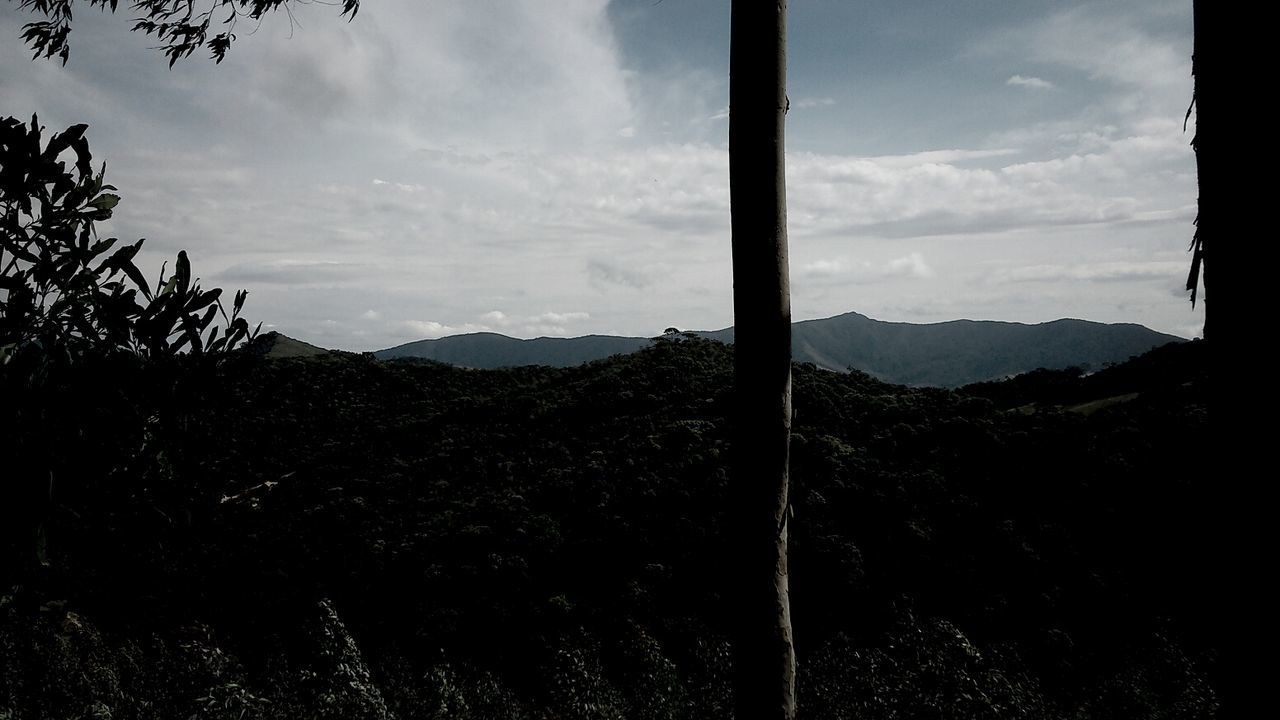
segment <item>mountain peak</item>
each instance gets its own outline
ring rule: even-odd
[[[1099,368],[1181,339],[1131,323],[1109,324],[1069,318],[1036,324],[980,320],[958,320],[926,324],[879,321],[853,311],[836,316],[793,323],[793,359],[835,371],[860,370],[886,382],[910,385],[958,386],[1007,377],[1040,368],[1059,369],[1070,367]],[[377,358],[418,357],[473,368],[495,368],[528,365],[571,366],[621,353],[635,352],[653,342],[648,338],[592,335],[574,338],[541,338],[522,340],[488,332],[417,341],[375,352]],[[731,344],[733,327],[694,334]]]

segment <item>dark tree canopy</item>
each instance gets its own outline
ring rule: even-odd
[[[216,62],[221,62],[236,36],[234,31],[239,20],[246,19],[256,21],[273,11],[301,3],[306,0],[135,0],[131,8],[139,14],[132,29],[156,37],[162,44],[158,47],[169,59],[170,66],[202,47],[207,47]],[[20,0],[20,7],[45,18],[24,25],[22,37],[34,50],[34,57],[59,57],[65,65],[70,55],[69,40],[76,0]],[[341,6],[343,15],[353,19],[359,9],[359,0],[335,0],[332,4]],[[118,8],[119,0],[81,0],[85,5],[115,12]]]

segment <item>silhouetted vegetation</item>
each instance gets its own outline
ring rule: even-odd
[[[162,269],[153,289],[133,260],[145,241],[115,248],[118,238],[99,238],[94,222],[109,219],[120,198],[114,186],[105,183],[105,163],[95,174],[85,133],[87,125],[75,125],[42,141],[42,128],[34,116],[29,125],[11,117],[0,120],[0,293],[0,363],[22,362],[25,355],[35,363],[64,362],[88,356],[125,352],[144,357],[173,356],[184,350],[196,354],[226,352],[254,335],[240,315],[247,292],[237,294],[229,317],[221,302],[222,289],[203,290],[192,274],[186,252],[180,250],[171,276]],[[74,154],[73,168],[68,169],[64,154]]]
[[[272,12],[284,8],[288,12],[289,0],[209,0],[206,4],[190,0],[137,0],[130,4],[132,12],[137,13],[132,30],[155,38],[171,67],[180,59],[188,57],[199,48],[207,49],[215,62],[221,62],[237,36],[235,30],[240,19],[256,23]],[[23,26],[22,38],[34,51],[33,58],[60,58],[65,65],[70,55],[70,38],[75,0],[16,0],[20,8],[42,17]],[[119,8],[119,0],[84,0],[86,5],[114,12]],[[340,0],[342,15],[353,18],[359,10],[359,0]]]
[[[221,302],[221,289],[202,290],[184,251],[179,253],[171,276],[162,268],[153,289],[133,261],[144,241],[116,248],[117,238],[99,238],[94,222],[108,219],[121,198],[105,180],[105,166],[94,173],[84,125],[77,125],[43,140],[37,117],[27,125],[11,117],[0,120],[0,392],[6,403],[0,426],[4,436],[4,472],[0,490],[0,528],[6,561],[3,576],[21,577],[31,566],[48,566],[51,547],[73,539],[53,536],[53,527],[65,527],[63,514],[79,512],[69,499],[84,502],[103,493],[103,507],[114,508],[142,486],[157,486],[169,494],[176,489],[164,479],[181,441],[167,442],[164,436],[180,429],[188,409],[172,401],[185,395],[184,387],[208,379],[218,358],[256,335],[240,315],[247,293],[238,292],[229,316]],[[66,155],[75,156],[69,169]]]
[[[718,343],[684,338],[579,368],[479,371],[345,354],[275,360],[238,352],[219,365],[115,360],[83,364],[39,399],[9,393],[18,379],[5,369],[5,396],[19,399],[5,415],[4,457],[48,461],[67,482],[55,488],[45,568],[22,561],[29,547],[6,544],[0,623],[0,708],[17,718],[65,715],[98,701],[121,717],[283,717],[728,717],[724,534],[731,349]],[[1094,376],[1056,379],[1045,402],[1027,387],[1003,399],[992,385],[957,391],[887,386],[867,376],[795,367],[793,592],[804,717],[1212,717],[1216,700],[1205,680],[1217,647],[1198,608],[1210,592],[1198,570],[1210,561],[1200,509],[1215,487],[1182,442],[1208,427],[1200,343],[1173,346]],[[1136,394],[1087,415],[1066,409],[1091,400],[1090,382],[1107,396]]]

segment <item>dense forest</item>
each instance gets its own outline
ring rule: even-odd
[[[271,358],[267,337],[223,356],[188,354],[144,360],[126,354],[28,372],[1,367],[4,543],[0,582],[0,718],[721,718],[729,716],[725,519],[732,347],[690,336],[670,336],[641,351],[577,367],[476,370],[342,353],[306,358]],[[886,385],[866,375],[795,365],[791,577],[802,718],[1201,718],[1214,717],[1217,641],[1204,613],[1213,526],[1202,515],[1216,488],[1189,440],[1208,432],[1205,342],[1170,345],[1097,373],[1049,370],[956,390]]]

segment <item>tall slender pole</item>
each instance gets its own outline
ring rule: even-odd
[[[790,615],[787,562],[789,459],[791,412],[791,322],[786,223],[784,144],[786,55],[785,50],[786,0],[733,0],[731,28],[729,149],[734,291],[735,357],[733,476],[733,522],[736,584],[729,600],[735,609],[736,629],[734,640],[735,708],[737,718],[794,718],[796,665]]]

